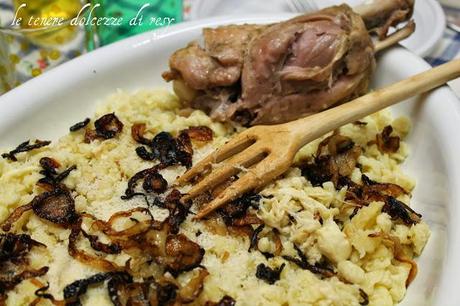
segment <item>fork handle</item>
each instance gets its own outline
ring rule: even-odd
[[[285,124],[287,129],[295,136],[298,141],[299,148],[333,130],[390,106],[403,101],[418,94],[424,93],[460,76],[460,58],[449,62],[383,88],[379,89],[352,101],[324,111],[311,116],[293,121]]]

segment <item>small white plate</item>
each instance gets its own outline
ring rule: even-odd
[[[181,24],[159,32],[150,32],[124,40],[79,57],[27,82],[0,97],[0,148],[14,146],[27,139],[53,140],[66,133],[71,125],[93,114],[96,102],[120,88],[129,91],[145,87],[170,87],[161,79],[161,72],[167,69],[168,59],[172,52],[186,45],[189,41],[200,38],[203,27],[211,27],[231,23],[267,23],[288,17],[278,14],[257,17],[245,16],[230,18],[217,18]],[[460,161],[460,138],[455,135],[460,129],[460,102],[448,87],[442,87],[430,93],[410,100],[393,108],[395,113],[408,115],[413,121],[413,130],[407,141],[412,151],[403,169],[417,180],[412,202],[414,209],[422,214],[432,231],[432,235],[421,257],[417,259],[419,266],[418,276],[409,288],[402,305],[460,305],[460,293],[458,282],[460,271]],[[402,48],[396,47],[381,54],[378,59],[378,68],[374,78],[374,87],[381,87],[428,69],[429,65],[417,56]]]
[[[434,49],[442,37],[446,26],[446,18],[441,6],[437,0],[415,0],[415,4],[414,17],[416,25],[416,31],[408,39],[404,40],[401,44],[419,56],[424,57],[430,54]],[[356,6],[366,1],[363,0],[313,0],[318,8],[322,8],[342,3],[348,3],[352,6]]]

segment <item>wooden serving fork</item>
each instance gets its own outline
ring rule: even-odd
[[[460,60],[455,60],[378,90],[336,107],[298,120],[282,124],[266,126],[254,126],[238,134],[221,147],[201,161],[178,179],[180,185],[192,182],[194,178],[205,175],[181,200],[186,201],[214,188],[240,172],[239,178],[197,213],[196,219],[202,218],[230,201],[234,200],[249,191],[260,189],[285,172],[291,165],[297,152],[306,144],[344,125],[355,121],[418,94],[426,92],[460,76]]]

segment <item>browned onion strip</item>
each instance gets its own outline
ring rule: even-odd
[[[13,150],[7,153],[3,153],[1,156],[5,159],[8,159],[12,161],[17,161],[16,154],[23,153],[21,152],[26,152],[46,146],[47,146],[52,142],[50,141],[42,141],[37,139],[34,144],[30,144],[30,141],[28,140],[24,142],[19,145]]]
[[[251,252],[252,248],[257,249],[257,245],[259,240],[258,236],[263,229],[264,229],[265,225],[263,224],[262,224],[258,226],[253,232],[250,239],[250,244],[248,250],[248,252]]]
[[[90,120],[90,118],[85,118],[84,120],[73,125],[69,128],[70,132],[74,132],[79,130],[85,127],[89,124]]]
[[[378,183],[369,179],[366,175],[362,175],[362,179],[363,185],[357,184],[345,177],[340,177],[339,187],[348,186],[347,193],[345,199],[348,201],[354,202],[358,206],[350,217],[353,217],[357,212],[359,207],[368,205],[371,201],[380,201],[385,203],[385,204],[381,211],[390,215],[393,220],[401,221],[407,225],[415,224],[421,221],[421,215],[416,212],[406,204],[396,199],[396,197],[409,193],[398,185],[389,183]]]
[[[364,184],[366,189],[372,192],[377,191],[375,192],[380,192],[386,195],[397,197],[408,193],[405,189],[398,185],[390,183],[379,183],[374,181],[370,179],[365,175],[363,174],[362,176],[362,180]]]
[[[51,158],[47,157],[40,158],[40,164],[42,167],[44,169],[39,172],[45,176],[37,181],[37,185],[49,192],[53,191],[56,187],[64,188],[64,186],[60,185],[63,180],[74,170],[77,168],[75,164],[58,174],[56,170],[61,166],[59,162]]]
[[[88,254],[83,251],[79,250],[77,246],[78,239],[82,231],[81,228],[81,218],[77,223],[72,226],[70,236],[69,234],[68,252],[70,256],[81,262],[99,270],[104,271],[119,271],[123,270],[123,268],[114,263],[104,259]]]
[[[359,291],[360,295],[363,300],[364,301],[360,302],[360,305],[365,306],[369,304],[369,297],[367,293],[362,289],[360,287]]]
[[[83,216],[92,217],[95,221],[92,226],[93,228],[101,231],[108,236],[113,237],[128,237],[140,234],[146,231],[151,228],[160,229],[161,227],[161,223],[154,220],[154,219],[150,211],[146,208],[139,207],[126,211],[118,212],[112,215],[107,222],[97,219],[90,215],[86,214]],[[132,216],[136,212],[145,213],[149,218],[148,220],[141,221],[126,229],[118,231],[113,229],[113,225],[118,219],[123,218],[128,218]]]
[[[263,221],[254,214],[250,213],[246,213],[243,217],[237,218],[233,220],[232,225],[237,226],[253,225],[253,224],[257,225],[259,224],[263,224]]]
[[[208,142],[213,140],[213,132],[209,127],[205,126],[196,126],[192,127],[188,127],[190,128],[181,131],[181,133],[187,133],[189,137],[193,140],[195,140],[203,142]]]
[[[298,246],[294,244],[294,247],[296,251],[299,258],[295,258],[291,256],[286,255],[282,256],[283,258],[284,259],[295,264],[299,267],[305,270],[308,270],[313,273],[321,275],[323,277],[327,278],[335,276],[336,274],[333,270],[327,267],[323,267],[316,264],[315,265],[311,265],[308,261],[307,257],[303,253]]]
[[[149,145],[151,144],[151,141],[144,137],[146,126],[144,123],[135,123],[131,128],[131,134],[133,139],[140,144]]]
[[[11,228],[13,223],[14,223],[27,211],[31,210],[32,208],[32,204],[30,203],[25,205],[17,207],[8,217],[3,223],[1,227],[3,231],[8,232]]]
[[[190,280],[184,287],[180,288],[179,293],[180,298],[181,296],[181,301],[184,303],[190,303],[192,302],[200,295],[203,290],[204,282],[205,278],[209,275],[209,272],[205,269],[200,269],[197,275]]]
[[[43,299],[49,300],[53,305],[58,306],[65,306],[67,302],[55,299],[53,295],[46,292],[49,288],[49,283],[45,286],[43,286],[36,290],[35,293],[35,294],[37,297],[29,306],[39,305],[37,304]]]
[[[36,277],[42,276],[48,272],[49,268],[47,267],[43,267],[39,269],[35,269],[25,270],[19,274],[11,276],[9,274],[6,280],[1,277],[0,278],[0,288],[3,290],[10,290],[14,289],[14,287],[24,280]]]
[[[140,180],[142,180],[147,176],[154,173],[158,173],[159,170],[164,169],[164,165],[158,164],[160,165],[155,165],[154,167],[146,169],[140,171],[135,174],[129,179],[127,189],[125,190],[125,194],[121,198],[125,200],[131,199],[132,197],[136,195],[136,194],[135,190]]]
[[[89,234],[83,230],[81,231],[84,237],[89,240],[91,246],[94,250],[106,253],[107,254],[119,254],[121,251],[121,246],[116,243],[112,244],[107,244],[100,242],[99,238],[98,236]]]
[[[181,164],[187,168],[190,168],[192,165],[192,157],[194,152],[190,137],[188,133],[180,133],[177,138],[176,140],[179,159],[180,164]]]
[[[382,232],[377,232],[379,233],[374,233],[369,235],[369,237],[383,237],[383,242],[387,247],[391,248],[395,259],[401,262],[408,263],[411,267],[409,274],[406,280],[406,286],[407,288],[415,278],[418,272],[418,268],[417,263],[413,260],[407,257],[404,251],[400,241],[398,237]]]
[[[388,195],[385,199],[385,204],[382,209],[382,212],[384,212],[391,216],[392,220],[398,220],[402,221],[405,225],[412,225],[420,222],[422,216],[417,213],[404,203]]]
[[[277,229],[273,229],[273,233],[275,245],[275,251],[274,255],[276,256],[280,256],[283,249],[283,247],[281,239],[279,233]]]
[[[350,175],[356,167],[358,158],[361,154],[361,148],[355,145],[353,141],[348,137],[336,133],[331,136],[324,139],[319,145],[316,154],[316,156],[313,161],[301,166],[302,174],[315,186],[320,186],[327,181],[332,181],[336,187],[339,185],[339,181],[341,177],[346,177]]]
[[[47,247],[43,244],[34,240],[27,234],[15,234],[7,233],[5,234],[0,234],[0,304],[6,300],[6,292],[13,289],[18,284],[24,280],[44,275],[48,271],[48,267],[43,267],[39,269],[32,269],[28,267],[29,261],[27,256],[33,247]]]
[[[390,125],[385,127],[381,133],[376,135],[376,138],[374,142],[370,142],[371,144],[375,143],[380,151],[383,153],[394,153],[398,151],[400,146],[400,138],[397,136],[390,136],[393,131],[392,125],[391,127]]]

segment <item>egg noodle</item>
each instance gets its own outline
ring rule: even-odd
[[[384,202],[372,202],[359,210],[346,199],[347,186],[337,190],[331,181],[315,187],[303,176],[300,169],[293,166],[285,175],[269,185],[260,192],[261,198],[256,214],[266,225],[259,234],[258,250],[248,251],[249,237],[213,229],[209,222],[193,221],[191,213],[181,226],[179,231],[206,250],[201,263],[208,271],[203,291],[193,305],[204,305],[206,301],[218,301],[225,295],[232,297],[238,305],[354,305],[366,304],[375,305],[394,305],[403,299],[406,292],[406,282],[413,267],[409,262],[396,259],[395,250],[385,237],[398,238],[404,255],[409,261],[420,255],[430,235],[430,229],[423,221],[410,225],[395,220],[383,211]],[[240,127],[214,122],[201,111],[185,112],[175,96],[164,90],[144,90],[131,94],[119,91],[98,106],[94,119],[113,111],[125,127],[120,135],[112,139],[84,142],[84,131],[69,133],[49,146],[17,155],[17,163],[0,158],[0,220],[5,220],[14,208],[27,204],[41,191],[36,182],[41,178],[39,160],[43,157],[52,157],[64,166],[77,165],[64,182],[74,195],[77,212],[87,212],[104,221],[117,212],[148,205],[140,196],[127,201],[120,198],[127,186],[128,179],[141,170],[151,167],[152,163],[139,158],[134,150],[137,146],[130,133],[131,125],[144,122],[148,138],[162,131],[176,135],[179,131],[192,126],[207,126],[213,130],[213,142],[194,147],[193,164],[226,142]],[[408,118],[393,119],[389,111],[385,110],[362,119],[362,124],[349,124],[340,129],[340,134],[351,138],[363,150],[349,179],[356,183],[361,183],[362,173],[375,182],[396,184],[409,192],[415,188],[415,181],[401,171],[400,165],[408,155],[408,146],[402,141],[397,153],[381,153],[376,145],[372,143],[385,126],[392,125],[395,134],[403,139],[411,129]],[[70,256],[67,249],[69,230],[45,221],[28,211],[15,226],[16,232],[27,233],[35,240],[45,244],[47,248],[33,248],[30,254],[30,266],[35,267],[49,266],[49,272],[36,279],[43,284],[49,283],[48,292],[61,300],[64,287],[76,280],[86,278],[100,271],[81,263]],[[323,277],[286,260],[281,256],[265,257],[262,252],[275,253],[277,246],[273,233],[275,229],[281,241],[283,256],[298,257],[294,244],[305,254],[309,264],[318,265],[325,261],[334,268],[333,277]],[[7,293],[6,305],[27,305],[36,299],[37,282],[28,278]],[[106,285],[91,286],[81,300],[83,305],[111,305]],[[286,264],[278,280],[272,284],[256,277],[256,268],[261,263],[273,268]],[[302,149],[296,158],[298,164],[315,155],[318,145],[322,139],[318,139]],[[172,166],[160,172],[170,185],[186,170],[181,166]],[[151,208],[155,218],[161,220],[167,216],[168,210]],[[123,254],[105,256],[122,265],[125,259]],[[409,204],[411,193],[398,197],[399,201]],[[181,283],[190,277],[191,272],[185,272],[177,278]],[[50,301],[42,299],[38,305],[48,305]],[[216,220],[216,224],[225,228],[223,222]],[[81,248],[90,250],[90,246],[82,244]],[[187,192],[187,186],[180,191]]]

